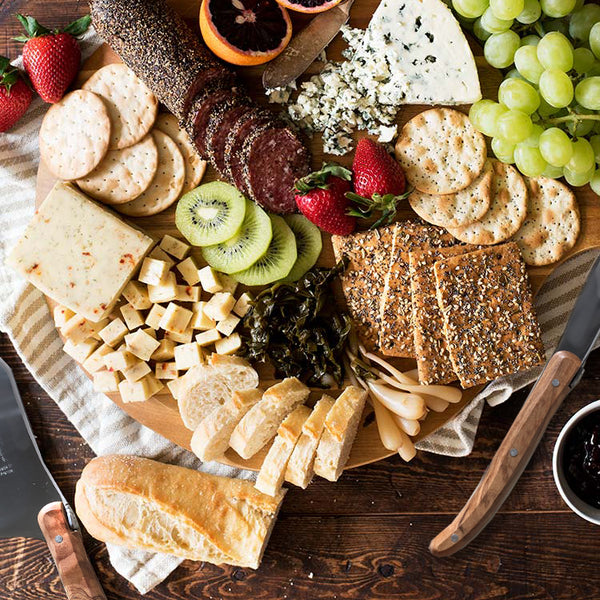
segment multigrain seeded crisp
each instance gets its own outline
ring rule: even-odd
[[[544,351],[534,307],[525,264],[517,244],[510,242],[505,244],[438,261],[434,266],[438,302],[443,314],[445,335],[452,366],[463,388],[469,388],[540,364],[544,359]]]

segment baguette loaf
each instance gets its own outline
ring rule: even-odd
[[[253,568],[258,567],[285,492],[281,490],[274,498],[258,492],[249,481],[220,477],[176,466],[167,465],[139,457],[113,455],[93,459],[85,468],[77,485],[75,497],[76,512],[89,533],[98,540],[137,549],[172,554],[186,559]]]
[[[367,394],[364,390],[353,386],[348,386],[335,402],[325,420],[325,426],[317,450],[314,466],[314,473],[331,481],[337,481],[342,472],[347,461],[356,435],[366,400]]]

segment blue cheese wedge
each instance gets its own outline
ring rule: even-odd
[[[37,211],[25,232],[9,255],[7,263],[46,295],[76,313],[93,322],[99,322],[109,314],[125,286],[136,271],[140,263],[153,246],[154,241],[142,232],[124,223],[117,217],[89,199],[68,183],[58,182]]]

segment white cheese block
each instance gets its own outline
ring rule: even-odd
[[[68,183],[58,182],[34,215],[25,232],[9,255],[7,263],[41,291],[56,301],[93,322],[98,322],[109,314],[124,288],[153,244],[153,240],[141,232],[126,224],[107,210],[90,200]]]

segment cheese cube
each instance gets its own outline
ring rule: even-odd
[[[169,302],[176,299],[177,294],[176,289],[177,283],[175,273],[170,271],[165,278],[165,280],[158,285],[149,285],[148,290],[149,298],[152,303],[158,303]]]
[[[154,375],[155,374],[150,373],[143,378],[148,382],[148,387],[150,392],[150,396],[155,395],[159,391],[164,388],[163,383],[158,380]]]
[[[173,397],[177,400],[180,393],[180,387],[182,383],[183,377],[178,378],[167,382],[167,387],[171,393]]]
[[[152,328],[148,327],[141,330],[143,332],[150,336],[156,340],[157,338],[157,331]]]
[[[120,318],[116,318],[107,325],[101,330],[98,333],[103,342],[109,346],[114,347],[116,346],[124,339],[125,335],[129,333],[129,330]]]
[[[144,331],[138,330],[126,336],[125,337],[125,341],[128,351],[142,360],[146,361],[150,359],[154,351],[159,347],[160,343]]]
[[[206,330],[214,328],[216,325],[216,321],[210,318],[205,314],[204,309],[207,303],[203,301],[194,303],[193,318],[192,316],[191,324],[192,328],[196,330]]]
[[[160,248],[169,254],[182,261],[186,256],[190,249],[190,246],[179,240],[169,235],[165,235],[160,243]]]
[[[211,344],[215,342],[220,339],[221,339],[221,335],[217,329],[210,329],[212,330],[205,331],[197,335],[195,339],[199,346],[206,346]]]
[[[65,342],[63,349],[66,353],[79,363],[83,363],[92,353],[100,343],[90,338],[79,343],[75,343],[69,339]]]
[[[137,363],[122,372],[127,381],[132,382],[137,381],[152,371],[147,362],[143,361],[138,361]]]
[[[199,286],[177,285],[176,288],[176,300],[182,302],[198,302],[200,297],[200,291],[201,291]]]
[[[170,269],[169,265],[167,262],[148,257],[146,257],[143,262],[138,278],[139,281],[146,284],[155,286],[160,284],[166,277]]]
[[[223,274],[219,274],[219,280],[221,284],[222,288],[220,291],[227,292],[234,294],[238,286],[238,282],[232,278]]]
[[[219,332],[225,336],[228,336],[233,333],[233,332],[239,323],[241,319],[233,314],[229,314],[224,320],[218,322],[216,328]]]
[[[126,324],[128,329],[132,331],[137,328],[142,326],[144,324],[144,320],[140,312],[133,307],[129,304],[126,304],[120,307],[120,311]]]
[[[193,315],[192,311],[184,308],[172,302],[167,307],[165,313],[160,322],[160,327],[165,330],[173,333],[182,334],[185,332],[190,322]]]
[[[164,336],[165,339],[171,340],[175,342],[183,344],[190,343],[193,337],[193,329],[189,325],[185,332],[181,333],[172,332],[168,331],[165,331]]]
[[[99,371],[93,374],[93,385],[95,390],[102,393],[106,393],[117,392],[120,378],[117,372],[113,371]]]
[[[218,321],[224,320],[230,313],[235,303],[235,299],[231,293],[227,292],[220,292],[213,295],[204,307],[204,312],[208,317]]]
[[[130,305],[137,310],[144,310],[149,308],[153,305],[148,296],[148,287],[141,283],[136,281],[130,281],[125,287],[122,294]]]
[[[250,303],[253,299],[249,293],[245,292],[237,299],[236,303],[233,308],[233,312],[237,315],[243,318],[247,314],[251,307]]]
[[[199,271],[199,276],[200,282],[202,289],[210,293],[220,292],[223,288],[220,279],[218,275],[210,266],[206,266]]]
[[[171,268],[176,264],[169,255],[157,245],[149,254],[148,256],[152,258],[166,262],[169,266]]]
[[[189,343],[175,346],[175,362],[178,370],[186,370],[195,366],[203,364],[204,355],[200,347],[196,342]]]
[[[104,364],[107,370],[112,371],[123,371],[137,363],[137,360],[135,356],[127,350],[122,348],[116,351],[109,353],[104,356]]]
[[[174,358],[174,353],[175,345],[174,341],[167,339],[162,339],[159,343],[159,347],[155,350],[151,357],[152,360],[159,361],[163,361],[170,360]]]
[[[157,362],[155,366],[155,374],[156,378],[164,380],[166,379],[171,380],[178,378],[178,371],[175,362]]]
[[[200,279],[197,265],[192,257],[188,257],[177,265],[177,269],[181,274],[183,278],[189,286],[193,286],[199,283]]]
[[[119,383],[118,390],[120,392],[122,401],[126,403],[143,402],[147,400],[152,396],[150,383],[145,377],[135,382],[130,382],[126,380]]]
[[[219,340],[215,342],[215,349],[217,354],[226,355],[234,353],[241,348],[241,339],[239,333],[235,333],[227,337]]]
[[[145,324],[155,330],[160,329],[160,322],[165,313],[166,309],[162,305],[158,304],[154,304],[146,317]]]
[[[69,183],[58,181],[34,215],[26,230],[8,256],[7,263],[40,290],[54,300],[93,322],[97,322],[108,316],[120,296],[122,290],[154,243],[152,239],[136,229],[124,223],[113,213],[88,198]]]
[[[82,315],[76,314],[68,320],[60,330],[62,335],[75,344],[78,344],[95,335],[108,323],[108,320],[104,319],[96,323],[90,321]]]
[[[112,348],[106,344],[103,344],[98,348],[84,361],[82,365],[85,370],[89,373],[94,373],[104,368],[105,367],[104,358],[107,354],[113,352],[113,348]]]
[[[55,325],[58,329],[59,328],[63,327],[69,319],[76,315],[74,312],[62,305],[57,305],[54,309],[53,314]]]

